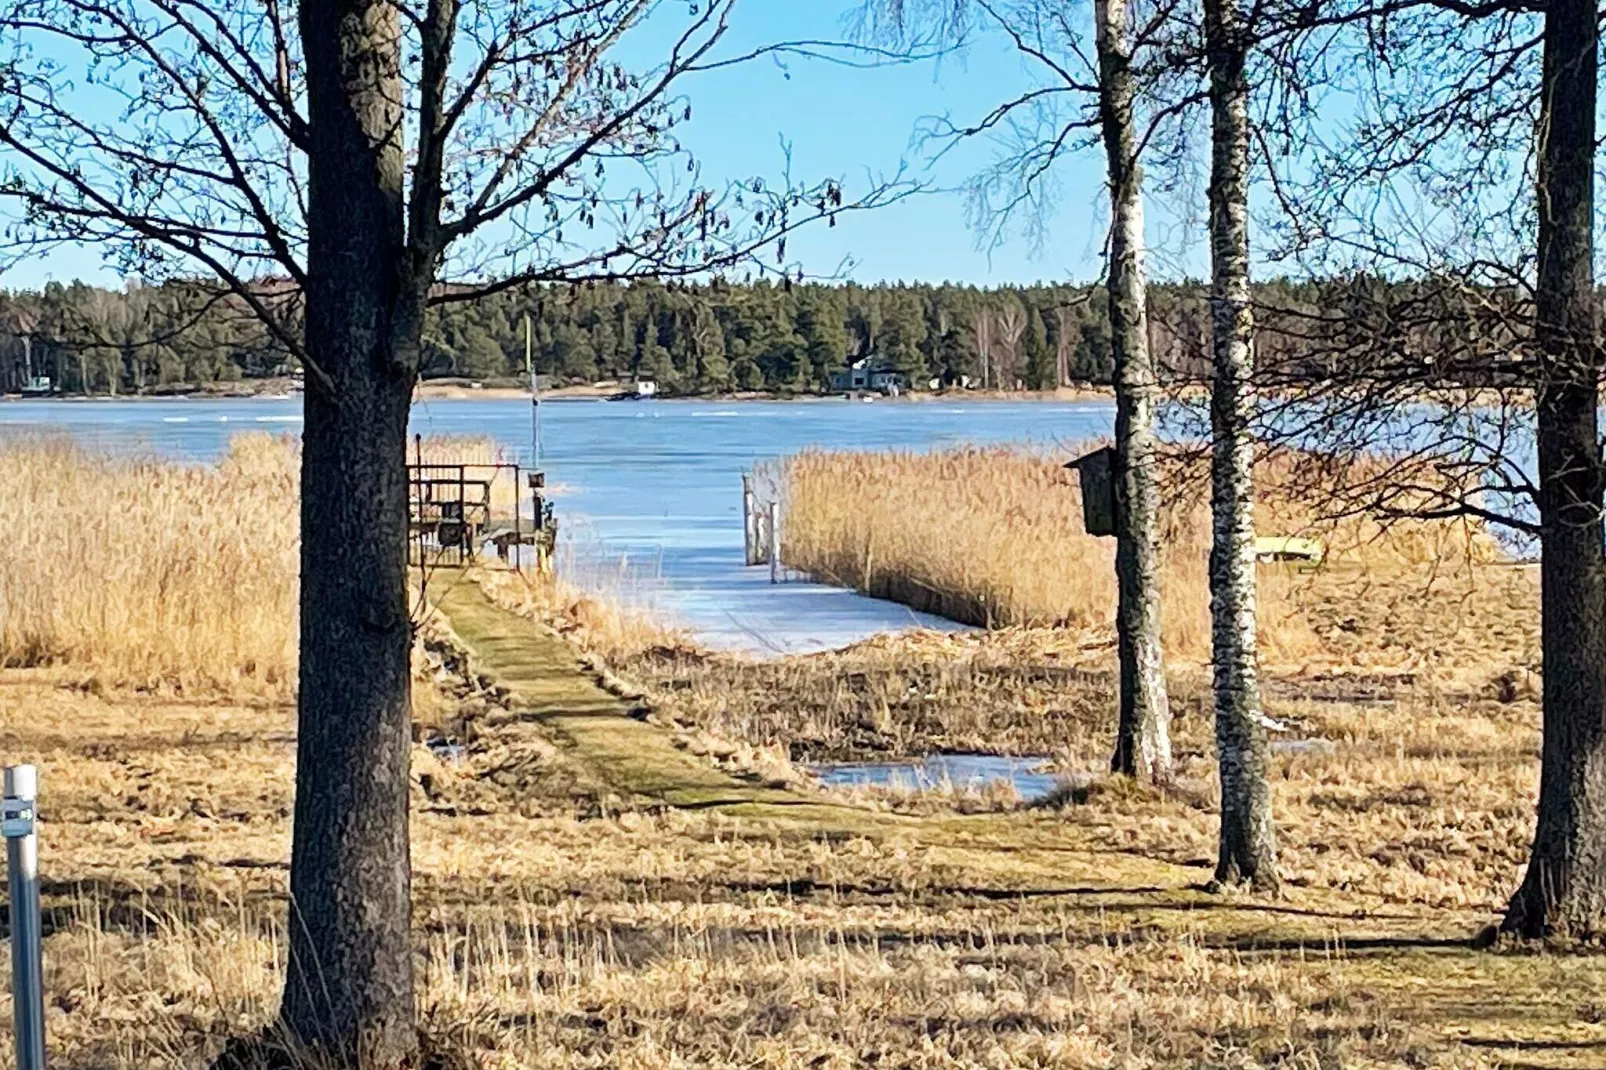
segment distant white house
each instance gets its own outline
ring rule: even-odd
[[[650,378],[644,379],[637,379],[634,385],[634,390],[636,397],[645,399],[655,397],[657,392],[657,386],[656,381]]]
[[[895,369],[888,359],[872,354],[849,364],[844,368],[833,373],[831,380],[831,389],[836,392],[866,391],[897,394],[907,387],[907,378]]]

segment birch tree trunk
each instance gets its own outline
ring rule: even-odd
[[[1155,417],[1156,375],[1148,340],[1142,193],[1133,115],[1135,91],[1129,28],[1129,0],[1095,0],[1101,128],[1106,152],[1112,215],[1108,291],[1117,408],[1116,423],[1117,570],[1118,586],[1117,628],[1120,669],[1120,717],[1112,770],[1147,780],[1165,780],[1171,772],[1170,715],[1162,658]]]
[[[1267,772],[1267,740],[1258,678],[1257,645],[1252,416],[1253,326],[1249,277],[1249,139],[1246,29],[1238,0],[1203,0],[1212,111],[1212,162],[1209,203],[1213,276],[1211,302],[1213,376],[1211,393],[1213,537],[1210,564],[1214,704],[1221,800],[1220,835],[1215,883],[1220,887],[1247,884],[1267,893],[1277,889],[1275,834]]]
[[[1594,0],[1552,0],[1545,10],[1538,188],[1539,222],[1535,334],[1540,362],[1537,408],[1542,563],[1543,749],[1537,828],[1525,879],[1508,907],[1504,928],[1528,937],[1557,936],[1590,940],[1606,936],[1606,564],[1603,560],[1602,471],[1598,416],[1601,361],[1595,308],[1592,241],[1598,53],[1597,15]]]

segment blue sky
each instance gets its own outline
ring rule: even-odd
[[[1101,157],[1091,152],[1066,162],[1059,176],[1064,196],[1040,257],[1022,235],[988,253],[966,227],[964,193],[957,188],[989,163],[996,147],[979,140],[962,145],[932,165],[928,148],[910,142],[922,121],[944,114],[968,122],[1030,84],[1017,55],[1004,41],[983,38],[963,54],[932,62],[859,70],[815,60],[765,61],[709,75],[693,89],[694,121],[685,136],[709,174],[758,172],[780,166],[782,139],[790,144],[796,176],[840,175],[862,190],[867,172],[892,173],[905,160],[914,175],[938,189],[877,211],[845,218],[837,228],[800,235],[791,248],[810,271],[831,271],[845,256],[853,259],[852,277],[862,280],[955,281],[994,284],[1097,276],[1106,215],[1099,203],[1103,189]],[[751,41],[841,37],[843,16],[853,5],[840,0],[749,0],[739,11],[737,33]]]
[[[992,250],[979,249],[976,235],[966,228],[963,182],[986,166],[998,149],[982,140],[965,143],[934,164],[911,137],[923,120],[942,114],[969,121],[1028,85],[1030,76],[1006,41],[983,38],[963,54],[938,61],[857,70],[817,60],[762,61],[702,75],[687,86],[695,119],[680,133],[700,159],[706,180],[778,173],[784,161],[782,142],[791,145],[793,177],[802,180],[841,176],[850,194],[866,185],[867,175],[894,173],[901,164],[936,190],[873,212],[845,216],[835,229],[815,228],[794,238],[788,251],[812,273],[834,275],[845,261],[852,261],[845,274],[857,280],[954,281],[987,285],[1096,278],[1107,215],[1103,205],[1102,158],[1088,151],[1062,162],[1057,178],[1058,201],[1040,252],[1021,234]],[[791,39],[843,37],[843,16],[855,6],[853,0],[743,0],[737,11],[732,47]],[[47,262],[22,264],[0,277],[3,288],[32,288],[50,279],[83,278],[104,283],[116,281],[94,250],[61,250]],[[1150,204],[1152,238],[1171,252],[1156,257],[1155,274],[1175,275],[1197,256],[1186,248],[1174,249],[1176,228],[1162,206]]]

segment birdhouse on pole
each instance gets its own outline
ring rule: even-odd
[[[1080,480],[1085,530],[1095,536],[1112,536],[1116,534],[1117,500],[1115,478],[1116,450],[1112,447],[1102,447],[1063,465],[1066,469],[1076,471]]]

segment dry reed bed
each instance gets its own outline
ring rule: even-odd
[[[836,653],[766,662],[688,652],[669,644],[652,645],[615,663],[626,678],[646,689],[661,719],[683,733],[779,751],[794,761],[893,760],[941,751],[1050,756],[1057,771],[1084,788],[1068,797],[1070,819],[1095,846],[1204,867],[1214,857],[1218,792],[1207,676],[1201,672],[1171,674],[1177,773],[1169,791],[1154,794],[1106,776],[1114,729],[1113,672],[1054,664],[1052,634],[1039,630],[965,636],[888,638]],[[1538,713],[1529,687],[1514,695],[1446,695],[1428,687],[1346,681],[1272,680],[1268,682],[1267,710],[1287,730],[1274,733],[1273,784],[1284,875],[1296,886],[1350,889],[1413,905],[1497,912],[1520,875],[1531,835],[1538,776]],[[956,805],[966,811],[1012,809],[1019,799],[995,793],[937,794],[894,802],[897,808],[928,815]]]
[[[243,434],[216,465],[94,453],[63,438],[12,439],[0,444],[0,499],[6,503],[8,550],[0,559],[0,665],[64,664],[114,683],[246,691],[282,697],[293,685],[296,623],[297,527],[295,452],[285,439]]]
[[[294,691],[297,634],[299,445],[289,436],[237,435],[217,463],[188,463],[146,454],[121,455],[80,447],[64,436],[0,438],[0,502],[4,502],[8,551],[0,557],[0,667],[56,666],[96,686],[122,686],[287,699]],[[425,461],[485,464],[502,459],[502,450],[487,439],[432,437],[422,443]],[[504,508],[512,493],[510,478],[498,487],[497,505]]]
[[[1044,453],[1002,447],[953,449],[930,453],[809,451],[773,465],[765,474],[786,502],[783,543],[787,565],[827,580],[974,624],[1059,628],[1088,650],[1100,649],[1113,639],[1113,540],[1086,535],[1076,479]],[[1281,563],[1260,568],[1261,658],[1272,666],[1342,666],[1418,670],[1489,651],[1465,626],[1470,618],[1499,620],[1502,667],[1531,664],[1536,653],[1536,587],[1525,570],[1502,567],[1498,544],[1481,528],[1453,522],[1395,522],[1385,528],[1362,517],[1326,522],[1285,463],[1262,464],[1256,527],[1263,534],[1316,536],[1327,545],[1327,561],[1315,571]],[[1200,465],[1168,464],[1161,522],[1164,629],[1168,655],[1196,665],[1209,660],[1208,559],[1210,536],[1206,474]]]
[[[679,636],[555,583],[499,572],[480,579],[496,601],[554,627],[649,695],[656,720],[680,734],[693,753],[776,753],[793,761],[892,760],[940,751],[1050,756],[1057,770],[1086,787],[1068,798],[1072,821],[1091,846],[1206,867],[1215,852],[1217,789],[1207,669],[1176,669],[1170,675],[1178,766],[1173,789],[1157,795],[1106,776],[1115,723],[1113,653],[1106,648],[1090,653],[1062,630],[1014,628],[956,636],[932,633],[883,636],[841,651],[763,661],[699,650]],[[1267,676],[1267,710],[1286,729],[1274,733],[1273,788],[1285,876],[1293,886],[1354,890],[1412,906],[1497,912],[1517,882],[1531,836],[1538,771],[1537,676],[1513,670],[1465,691],[1463,681],[1484,678],[1468,671],[1441,676],[1352,671]],[[912,798],[853,796],[854,805],[884,805],[928,816],[956,808],[969,812],[1011,810],[1020,802],[1008,792],[935,792]]]
[[[421,1010],[429,1028],[486,1067],[743,1065],[782,1068],[1035,1066],[1324,1070],[1333,1067],[1509,1066],[1514,1048],[1453,1046],[1447,1035],[1599,1042],[1606,983],[1599,960],[1441,952],[1349,958],[1326,950],[1335,937],[1360,935],[1353,919],[1299,901],[1264,922],[1308,939],[1291,953],[1242,953],[1217,910],[1145,910],[1139,888],[1113,895],[978,896],[973,889],[1055,888],[1145,857],[1195,865],[1213,850],[1208,721],[1198,680],[1182,674],[1177,683],[1182,790],[1160,796],[1099,783],[1069,810],[891,822],[866,813],[856,834],[762,827],[716,812],[637,812],[585,798],[562,740],[517,751],[490,731],[460,764],[415,749],[414,844]],[[294,747],[292,711],[60,687],[61,669],[0,669],[0,752],[36,755],[50,789],[43,848],[53,901],[48,953],[54,1066],[199,1066],[223,1041],[269,1018],[283,972],[283,909]],[[1272,712],[1335,749],[1277,758],[1275,788],[1291,892],[1337,888],[1391,904],[1383,935],[1465,937],[1513,884],[1531,817],[1537,721],[1525,681],[1496,698],[1449,703],[1410,688],[1387,704],[1356,700],[1354,676],[1324,681],[1272,679]],[[761,664],[713,656],[562,587],[519,591],[505,574],[490,585],[650,683],[663,718],[789,747],[844,740],[884,752],[945,740],[1029,749],[1048,741],[1066,769],[1101,763],[1109,745],[1109,683],[1096,627],[881,639],[841,653]],[[205,619],[208,598],[239,598],[203,568],[226,511],[260,512],[205,493],[223,487],[294,498],[293,468],[281,445],[245,443],[214,470],[162,465],[142,477],[183,486],[210,523],[164,549],[184,583],[147,587],[139,570],[111,571],[106,559],[138,555],[145,527],[110,517],[122,464],[80,453],[56,461],[75,519],[105,526],[83,568],[107,568],[102,588],[62,600],[11,578],[48,612],[32,626],[67,669],[113,680],[150,676],[248,692],[269,682],[241,670],[248,629],[218,638],[211,666],[130,614],[127,649],[79,622],[113,619],[102,603]],[[1446,606],[1429,603],[1413,626],[1339,602],[1328,610],[1336,634],[1366,640],[1383,626],[1414,652]],[[487,728],[473,701],[437,696],[441,724]],[[294,637],[293,541],[281,596],[290,613],[260,616]],[[1593,1050],[1560,1045],[1554,1065],[1586,1066]],[[6,1007],[0,1000],[0,1068],[9,1056]]]
[[[1161,844],[1185,855],[1206,818],[1159,796],[1098,794],[1075,811],[974,818],[922,840],[915,825],[866,822],[864,834],[822,836],[759,826],[720,813],[672,811],[580,819],[552,771],[519,779],[519,793],[504,788],[505,756],[493,736],[458,765],[415,752],[414,851],[420,1008],[427,1029],[482,1067],[853,1067],[1324,1068],[1433,1066],[1477,1070],[1510,1064],[1512,1047],[1457,1047],[1450,1036],[1599,1041],[1600,1027],[1579,1023],[1606,1000],[1600,959],[1479,955],[1450,945],[1430,953],[1334,954],[1332,941],[1371,932],[1415,938],[1466,935],[1481,915],[1426,907],[1420,883],[1390,889],[1415,907],[1367,924],[1300,898],[1264,922],[1305,941],[1291,953],[1240,951],[1243,926],[1216,910],[1144,910],[1141,890],[987,898],[972,888],[1060,887],[1089,865],[1106,870]],[[0,671],[0,704],[34,716],[0,720],[0,750],[39,754],[51,795],[43,842],[53,914],[47,945],[53,1065],[69,1068],[193,1066],[271,1016],[283,974],[283,902],[293,748],[291,712],[86,694],[40,683],[38,672]],[[1330,824],[1329,856],[1361,860],[1387,829],[1340,810]],[[1405,811],[1392,838],[1416,837],[1422,854],[1436,850],[1414,817],[1461,836],[1438,811]],[[1443,856],[1430,879],[1448,888],[1460,859]],[[1402,855],[1387,868],[1402,880],[1425,880]],[[1291,850],[1291,875],[1306,881],[1305,850]],[[8,1016],[0,1013],[0,1066],[8,1057]],[[1370,880],[1363,861],[1348,872],[1359,890]],[[1362,797],[1373,782],[1345,780]]]

